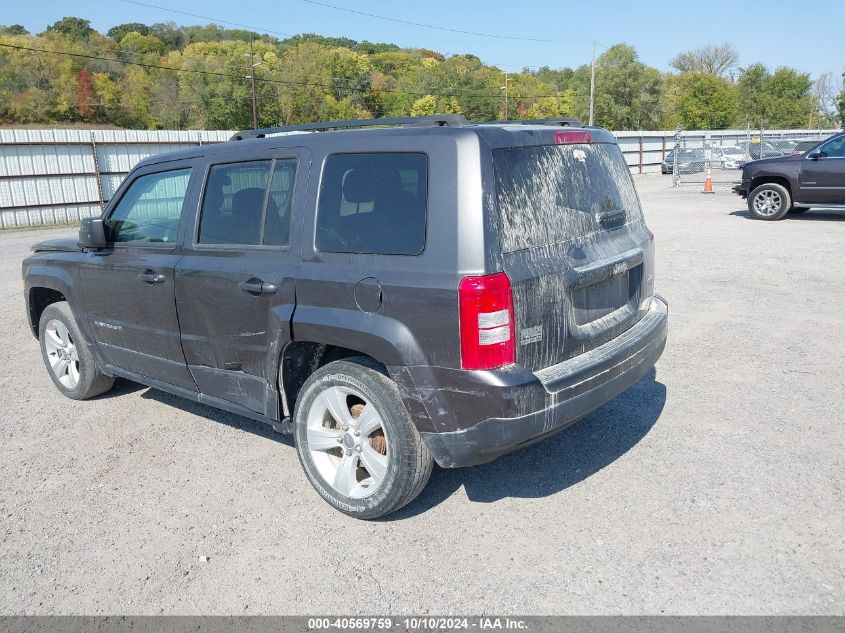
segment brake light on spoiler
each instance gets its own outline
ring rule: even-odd
[[[554,135],[554,140],[555,144],[588,144],[592,142],[592,137],[590,132],[581,130],[565,130],[561,131],[556,131]]]

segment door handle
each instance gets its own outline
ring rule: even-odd
[[[165,282],[166,278],[164,274],[153,271],[148,269],[144,272],[139,274],[138,277],[141,280],[149,284],[160,284]]]
[[[274,294],[277,292],[278,288],[277,284],[265,282],[257,279],[250,279],[250,280],[238,283],[239,287],[242,291],[252,295],[270,294]]]

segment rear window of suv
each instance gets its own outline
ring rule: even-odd
[[[423,251],[425,245],[428,174],[428,157],[421,153],[357,153],[330,155],[325,162],[321,184],[317,218],[316,241],[317,249],[322,252],[418,255]]]
[[[502,227],[502,251],[509,252],[581,238],[603,229],[598,214],[606,212],[625,211],[624,222],[642,219],[641,207],[627,165],[621,152],[616,144],[577,144],[570,145],[534,146],[494,150],[493,157],[498,204]]]

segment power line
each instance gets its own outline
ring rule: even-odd
[[[587,44],[594,43],[607,50],[609,47],[598,41],[590,40],[577,40],[530,38],[468,31],[426,24],[378,15],[337,6],[312,0],[300,0],[315,5],[374,18],[427,28],[476,36],[534,42]],[[294,38],[295,34],[288,33],[221,19],[196,13],[192,13],[135,0],[121,0],[122,2],[188,16],[247,29],[256,32],[260,32]],[[506,66],[510,68],[528,68],[537,69],[551,66],[547,64],[541,65],[515,64],[500,64],[487,62],[487,65],[501,67]]]
[[[170,8],[143,2],[136,0],[121,0],[122,2],[169,12],[219,23],[242,28],[260,33],[279,35],[286,37],[292,36],[294,34],[270,30],[265,28],[261,28],[240,23],[211,17]]]
[[[553,39],[514,36],[502,34],[496,34],[465,30],[442,26],[429,24],[381,15],[366,12],[354,9],[334,5],[314,0],[299,0],[302,2],[349,13],[373,18],[391,22],[404,24],[418,27],[467,35],[491,38],[500,39],[549,43],[570,43],[587,44],[592,43],[592,40]]]
[[[243,75],[189,68],[179,68],[146,62],[134,61],[103,57],[95,55],[62,51],[57,51],[11,44],[0,42],[0,47],[8,48],[32,52],[49,54],[116,63],[153,69],[242,80],[248,79]],[[487,98],[498,99],[502,98],[502,94],[476,94],[442,93],[434,94],[430,91],[423,92],[381,88],[376,91],[381,92],[423,97],[428,95],[445,97]],[[259,82],[304,87],[313,87],[333,90],[339,88],[328,83],[275,79],[264,76],[255,78]],[[516,99],[535,99],[559,96],[556,94],[536,95],[512,96]],[[340,88],[352,92],[367,92],[366,90],[350,87]]]
[[[527,41],[545,43],[560,43],[589,44],[594,40],[586,40],[551,38],[536,38],[479,32],[423,23],[371,13],[330,4],[313,0],[301,0],[302,2],[335,10],[367,17],[424,28],[473,36],[520,41]],[[265,33],[290,37],[295,34],[284,32],[276,31],[252,25],[221,19],[144,2],[137,0],[121,0],[122,2],[169,12],[251,30],[260,33]],[[597,42],[605,48],[607,47]]]

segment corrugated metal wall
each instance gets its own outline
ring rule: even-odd
[[[82,217],[99,215],[102,202],[109,200],[122,180],[135,164],[147,156],[206,143],[224,142],[235,132],[229,131],[146,131],[124,130],[0,129],[0,228],[77,223]],[[674,143],[674,131],[657,131],[615,132],[632,173],[650,173],[659,171],[661,162]],[[735,130],[682,132],[687,140],[711,140],[716,143],[759,136],[759,131]],[[779,130],[765,132],[766,138],[822,138],[817,130]]]
[[[83,217],[99,215],[102,201],[107,201],[133,166],[147,156],[208,143],[227,141],[234,131],[146,131],[124,130],[0,129],[0,228],[77,223]]]

